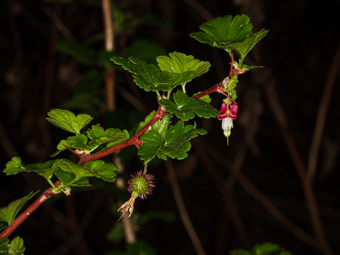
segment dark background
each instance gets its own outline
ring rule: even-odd
[[[139,38],[145,38],[164,47],[167,52],[178,51],[193,55],[199,59],[212,62],[210,72],[186,86],[190,94],[208,88],[227,76],[230,60],[224,52],[199,43],[187,35],[197,30],[200,24],[212,17],[245,13],[250,16],[255,32],[264,27],[271,31],[245,60],[246,64],[265,65],[265,69],[255,70],[239,77],[238,95],[239,111],[228,148],[218,120],[204,120],[197,122],[210,132],[205,136],[195,139],[189,158],[180,162],[173,162],[182,193],[189,215],[207,254],[226,254],[233,248],[248,248],[257,243],[275,242],[296,254],[322,254],[316,241],[308,242],[298,238],[298,230],[272,215],[265,199],[271,201],[293,222],[311,236],[315,236],[301,182],[291,156],[299,156],[306,170],[315,127],[318,123],[317,116],[325,87],[330,75],[337,73],[338,64],[335,60],[340,34],[339,1],[268,1],[263,0],[207,1],[115,1],[137,17],[152,13],[165,23],[158,26],[145,24],[137,25],[133,33],[122,33],[116,36],[118,52]],[[58,142],[66,135],[44,121],[47,111],[70,99],[76,83],[87,71],[86,67],[56,49],[56,42],[67,39],[65,32],[70,32],[77,42],[82,43],[103,31],[101,6],[78,0],[71,4],[47,3],[43,1],[8,1],[1,2],[0,57],[1,82],[0,87],[0,164],[3,169],[11,157],[18,154],[26,164],[48,160]],[[118,216],[111,213],[118,195],[102,188],[74,193],[69,198],[53,199],[42,206],[13,234],[24,238],[28,254],[102,254],[108,250],[123,249],[123,244],[113,244],[104,238],[116,221]],[[339,152],[339,77],[336,77],[330,99],[316,167],[317,171],[312,185],[326,236],[335,254],[339,254],[340,212],[339,163],[337,159]],[[147,201],[136,200],[136,213],[142,213],[151,210],[172,212],[177,218],[171,223],[155,220],[139,227],[137,236],[152,245],[159,254],[195,254],[195,250],[181,221],[171,189],[165,164],[150,167],[149,171],[156,176],[157,188]],[[1,190],[0,197],[1,207],[31,191],[48,187],[46,182],[33,174],[23,174],[12,176],[0,175]],[[156,108],[154,97],[141,93],[145,109],[135,109],[121,92],[125,83],[117,81],[117,109],[145,114]],[[142,167],[142,163],[133,159],[125,164],[127,176]],[[104,126],[109,123],[103,102],[97,121],[102,121]],[[78,227],[83,228],[79,241],[68,243]],[[235,219],[230,213],[230,208],[234,208],[243,226],[235,224]],[[222,97],[213,94],[213,105],[219,109]],[[291,137],[297,152],[287,145],[287,136]],[[232,169],[241,173],[242,179],[233,177]],[[278,115],[272,103],[279,105],[282,115]],[[283,116],[285,129],[275,120]],[[104,48],[102,41],[93,45],[97,49]],[[135,91],[127,88],[133,96]],[[256,196],[258,190],[263,196]],[[60,247],[67,247],[62,253]],[[127,124],[124,128],[133,128]],[[125,77],[121,72],[118,77]],[[103,84],[98,89],[104,90]]]

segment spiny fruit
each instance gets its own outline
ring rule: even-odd
[[[146,199],[147,195],[149,195],[152,193],[152,189],[155,187],[154,180],[155,179],[153,175],[149,174],[144,175],[141,170],[138,172],[132,175],[127,184],[127,189],[132,195],[133,196],[138,197],[142,199]]]

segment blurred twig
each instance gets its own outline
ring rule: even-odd
[[[110,0],[102,0],[102,7],[104,27],[105,41],[105,50],[109,52],[114,51],[115,47],[114,32],[114,27],[111,12],[111,4]],[[116,91],[115,84],[115,74],[114,69],[109,69],[106,73],[106,78],[105,82],[106,86],[106,96],[107,110],[112,111],[116,111],[116,104],[115,95]],[[133,224],[127,214],[123,214],[123,223],[125,239],[127,243],[133,243],[136,241],[136,237],[135,233],[133,229]],[[124,172],[124,166],[118,157],[114,157],[114,163],[118,166],[119,172]],[[116,186],[120,189],[125,191],[125,184],[123,178],[117,178],[116,182]]]
[[[102,8],[104,25],[105,41],[105,50],[109,52],[113,51],[115,47],[113,46],[115,45],[114,38],[114,28],[112,20],[111,11],[111,7],[110,0],[102,0]],[[107,71],[106,76],[106,89],[107,105],[107,109],[111,111],[112,111],[116,110],[115,93],[115,73],[113,69],[111,69]]]
[[[316,172],[318,156],[324,128],[328,110],[331,99],[333,89],[338,69],[339,71],[340,59],[340,46],[339,44],[330,67],[327,79],[325,85],[319,108],[317,116],[315,123],[315,127],[309,154],[308,163],[308,176],[312,183],[314,179]]]
[[[206,254],[204,250],[197,234],[192,224],[184,203],[176,176],[174,168],[172,163],[170,159],[169,158],[166,162],[166,167],[169,178],[169,179],[174,197],[178,210],[184,226],[193,244],[196,251],[196,254],[200,255],[204,255]]]

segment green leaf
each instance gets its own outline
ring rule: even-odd
[[[10,161],[6,163],[6,168],[2,171],[7,175],[14,175],[23,171],[25,171],[25,167],[22,165],[21,158],[17,157],[12,157]]]
[[[49,180],[52,178],[53,174],[52,166],[54,162],[54,160],[50,160],[42,163],[29,164],[26,166],[23,165],[20,158],[18,157],[13,157],[6,165],[6,167],[3,172],[7,175],[12,175],[16,174],[20,172],[34,172],[39,175],[43,177],[54,187],[51,181]]]
[[[1,246],[5,244],[9,243],[9,239],[7,238],[0,238],[0,246]]]
[[[71,136],[69,137],[65,140],[61,140],[57,146],[57,148],[59,151],[63,151],[67,149],[67,147],[71,149],[86,150],[90,149],[89,148],[88,144],[87,146],[88,138],[83,134],[76,134],[75,136]]]
[[[113,128],[109,128],[104,130],[105,129],[99,125],[101,124],[96,124],[91,127],[91,129],[87,131],[88,138],[89,137],[92,141],[88,144],[92,145],[96,145],[96,146],[107,143],[107,147],[111,147],[129,138],[129,134],[127,130],[122,130]]]
[[[84,164],[84,166],[90,169],[93,175],[94,176],[99,178],[103,180],[108,182],[112,182],[115,181],[116,172],[115,172],[118,168],[117,166],[111,163],[107,163],[102,160],[94,160],[96,161],[91,161]]]
[[[159,152],[161,147],[164,143],[161,136],[158,132],[154,130],[150,130],[150,131],[142,136],[141,135],[141,140],[143,143],[138,151],[138,155],[139,155],[141,160],[147,162],[151,161]]]
[[[195,32],[190,34],[190,36],[202,43],[210,44],[214,47],[220,48],[226,50],[230,48],[230,44],[244,41],[248,37],[252,35],[252,31],[251,31],[253,27],[251,23],[249,23],[250,19],[247,15],[236,15],[233,19],[231,15],[227,15],[223,17],[218,17],[210,20],[204,23],[199,27],[203,32]]]
[[[79,187],[84,187],[90,185],[88,178],[93,177],[99,178],[105,181],[110,182],[114,182],[116,174],[114,171],[118,169],[114,164],[110,163],[106,163],[101,160],[97,160],[88,162],[82,166],[80,166],[73,162],[69,160],[65,159],[59,159],[54,162],[53,168],[55,171],[55,175],[60,179],[62,183],[58,186],[57,191],[59,191],[65,188],[70,186]]]
[[[9,239],[7,238],[0,238],[0,254],[6,255],[8,254],[8,250],[9,246],[8,248]],[[1,231],[1,227],[0,229]]]
[[[230,81],[227,86],[225,90],[232,99],[236,100],[238,96],[237,97],[237,93],[235,89],[237,85],[238,81],[238,77],[237,75],[233,75],[230,80]]]
[[[156,122],[152,127],[152,129],[158,132],[161,136],[163,139],[165,136],[171,121],[171,115],[167,114],[169,115],[166,115],[161,119]]]
[[[25,203],[38,193],[38,191],[34,192],[31,192],[27,195],[10,203],[8,206],[0,208],[0,221],[2,222],[6,222],[9,226],[14,221],[21,208],[25,205]]]
[[[97,57],[96,56],[96,52],[92,49],[84,45],[85,44],[76,43],[68,41],[62,41],[57,43],[57,49],[69,55],[74,57],[77,61],[78,62],[85,65],[92,65],[96,64]]]
[[[80,134],[80,130],[86,126],[93,118],[90,115],[86,114],[78,114],[76,117],[75,114],[68,110],[58,109],[52,109],[51,111],[46,114],[50,116],[45,119],[55,126],[69,132],[73,133]]]
[[[55,160],[50,160],[48,161],[39,163],[31,164],[27,164],[26,169],[27,172],[34,172],[39,175],[43,177],[48,181],[52,178],[53,174],[52,165],[53,167],[54,161]]]
[[[205,96],[198,98],[208,104],[212,103],[211,102],[211,98],[210,95],[205,95]],[[202,92],[198,92],[193,95],[194,96],[198,94]]]
[[[207,133],[204,129],[197,129],[192,125],[188,125],[184,126],[184,122],[179,120],[175,126],[170,125],[170,126],[163,138],[160,133],[155,130],[151,130],[145,134],[141,138],[142,144],[138,152],[139,157],[143,161],[149,162],[155,157],[157,157],[164,160],[168,157],[179,159],[183,159],[187,157],[187,152],[190,150],[191,146],[190,140],[193,138],[198,136],[198,134],[203,135]]]
[[[252,252],[257,255],[269,255],[280,250],[280,246],[279,245],[268,242],[263,244],[259,244],[255,245],[252,249]]]
[[[160,100],[159,103],[169,112],[176,115],[176,117],[184,121],[186,121],[194,118],[196,113],[197,116],[206,118],[217,117],[219,114],[218,110],[214,108],[210,105],[203,101],[193,97],[189,97],[184,93],[178,91],[173,95],[174,101],[173,103],[171,100],[165,99]]]
[[[169,57],[165,56],[161,56],[157,57],[158,65],[161,71],[165,72],[182,74],[183,77],[186,77],[182,80],[182,84],[188,82],[195,78],[200,76],[205,73],[209,71],[210,66],[211,66],[209,62],[199,61],[201,60],[196,59],[191,55],[187,55],[183,53],[173,52],[174,53],[169,53]]]
[[[57,159],[54,164],[53,167],[53,169],[59,169],[67,173],[74,173],[77,177],[77,179],[79,179],[88,175],[88,170],[67,159]]]
[[[253,27],[248,16],[244,15],[236,15],[233,19],[231,15],[227,15],[228,16],[214,18],[204,23],[199,27],[202,31],[189,34],[190,36],[202,43],[210,44],[212,46],[218,48],[223,49],[230,53],[233,50],[237,51],[241,56],[241,60],[240,63],[242,63],[244,58],[250,51],[269,31],[263,29],[253,35],[252,29]]]
[[[9,254],[12,255],[24,255],[25,248],[24,246],[24,242],[22,238],[18,236],[17,235],[10,243],[11,250],[10,248],[9,250]]]
[[[181,84],[183,76],[180,74],[164,72],[161,72],[157,66],[152,64],[149,64],[135,57],[129,57],[128,59],[121,57],[111,57],[110,60],[116,64],[122,66],[126,70],[133,74],[134,81],[138,86],[146,91],[159,91],[157,90],[167,91],[172,89]]]
[[[162,148],[162,152],[166,155],[174,159],[178,159],[180,160],[185,158],[188,156],[187,153],[190,150],[191,146],[190,140],[198,136],[198,134],[203,135],[207,133],[207,131],[203,129],[197,129],[192,125],[188,125],[184,126],[184,121],[178,121],[175,126],[170,126],[170,127],[165,138],[165,144]]]
[[[85,177],[81,178],[77,177],[74,173],[69,173],[64,171],[60,169],[56,169],[54,173],[55,173],[56,177],[61,181],[61,183],[55,190],[56,194],[57,193],[67,188],[74,187],[86,187],[91,186],[90,182],[89,182],[88,178]]]
[[[81,186],[89,186],[89,183],[87,178],[85,177],[93,176],[93,175],[89,170],[89,169],[78,165],[75,163],[69,160],[65,159],[57,159],[54,164],[52,168],[54,171],[54,173],[61,182],[61,183],[56,189],[57,193],[61,190],[70,186],[80,187]]]
[[[155,115],[156,113],[155,109],[154,111],[153,111],[145,117],[144,121],[142,121],[140,122],[136,131],[136,133],[139,131],[150,122]]]
[[[245,57],[253,48],[256,44],[266,36],[269,31],[264,29],[263,29],[258,32],[252,35],[247,38],[242,42],[232,44],[231,47],[233,49],[238,52],[241,56],[241,60],[240,63],[242,63],[242,62]]]

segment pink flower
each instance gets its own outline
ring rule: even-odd
[[[231,120],[236,120],[237,118],[238,105],[234,103],[234,104],[231,105],[231,109],[230,110],[230,105],[228,105],[225,103],[223,103],[219,113],[221,114],[217,117],[221,122],[224,118],[225,118],[229,117],[233,119]]]
[[[229,137],[231,133],[231,129],[233,128],[233,121],[237,119],[237,117],[238,105],[235,103],[230,106],[230,105],[224,102],[220,110],[220,115],[216,118],[218,118],[218,120],[222,121],[222,129],[224,134],[227,138],[229,144]]]

